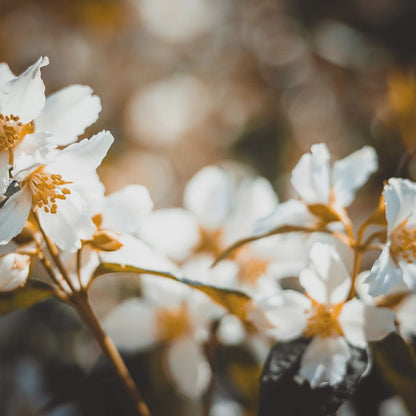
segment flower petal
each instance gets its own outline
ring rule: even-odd
[[[8,162],[9,160],[9,156],[8,152],[3,152],[1,153],[0,154],[0,195],[4,195],[10,183],[9,174],[9,166]]]
[[[400,332],[402,336],[408,339],[411,339],[411,337],[416,335],[416,318],[415,320],[416,312],[416,295],[410,294],[401,302],[396,309],[396,315]]]
[[[82,85],[72,85],[62,89],[47,97],[45,107],[35,121],[35,130],[51,133],[55,136],[55,141],[57,145],[66,145],[75,142],[78,136],[82,134],[88,126],[94,123],[97,119],[102,107],[99,97],[92,94],[92,88]]]
[[[278,340],[285,341],[291,340],[299,337],[306,326],[307,320],[306,312],[311,306],[310,300],[302,294],[293,290],[285,290],[272,297],[258,302],[258,307],[263,310],[266,318],[273,328],[267,331],[272,336]],[[254,321],[254,323],[261,327],[263,325],[261,321],[259,322]]]
[[[239,239],[253,234],[253,225],[258,219],[263,218],[273,213],[278,204],[277,196],[270,183],[264,177],[245,179],[237,188],[232,200],[232,214],[227,220],[224,234],[224,244],[229,245]]]
[[[122,233],[137,233],[146,218],[146,224],[153,207],[153,203],[146,187],[139,185],[129,185],[120,190],[109,195],[106,199],[104,204],[101,227],[110,229]]]
[[[236,345],[241,343],[245,340],[246,332],[242,323],[235,315],[227,315],[221,319],[216,333],[219,341],[224,345]]]
[[[391,178],[384,188],[383,195],[385,200],[386,210],[386,217],[388,224],[388,234],[390,234],[392,230],[398,226],[404,221],[410,217],[415,210],[416,204],[416,184],[407,179]]]
[[[14,237],[20,233],[24,226],[28,217],[32,202],[32,196],[28,188],[24,187],[21,191],[17,192],[10,197],[0,209],[0,245],[6,244]]]
[[[367,182],[369,176],[378,169],[377,155],[374,149],[369,146],[365,146],[361,149],[354,152],[345,158],[334,163],[333,170],[333,184],[335,192],[337,206],[348,207],[353,201],[357,190]]]
[[[408,262],[404,260],[400,260],[399,263],[399,267],[401,268],[403,281],[407,287],[408,288],[415,293],[416,289],[416,264],[414,263],[408,263]]]
[[[123,244],[122,248],[116,251],[106,252],[101,252],[100,257],[103,262],[105,262],[129,265],[136,267],[156,270],[171,271],[175,270],[173,264],[162,255],[156,252],[140,240],[128,234],[124,234],[120,236],[119,241]]]
[[[205,227],[211,229],[221,226],[229,212],[231,204],[231,196],[233,189],[233,183],[232,176],[221,168],[210,166],[199,171],[187,184],[184,195],[184,206],[189,210],[195,214],[199,222]]]
[[[374,306],[364,304],[361,300],[353,299],[345,304],[339,316],[339,322],[345,337],[350,344],[360,348],[365,348],[368,341],[376,341],[381,339],[396,329],[394,324],[395,314],[387,308],[378,308]]]
[[[215,259],[211,256],[207,255],[199,255],[197,256],[193,256],[181,266],[182,274],[192,280],[195,280],[202,283],[229,289],[241,289],[238,284],[238,275],[239,271],[238,266],[235,261],[227,260],[222,261],[214,267],[211,267]]]
[[[309,296],[318,302],[323,304],[332,305],[342,302],[347,298],[351,285],[351,278],[344,264],[335,248],[327,244],[317,242],[313,244],[310,253],[310,263],[309,267],[301,272],[300,277],[300,283],[305,289]]]
[[[47,170],[52,173],[57,173],[61,174],[64,180],[75,180],[84,179],[86,175],[94,172],[101,163],[107,152],[114,140],[112,134],[107,131],[102,131],[88,139],[84,139],[79,142],[71,144],[62,150],[57,151],[54,155],[54,160],[48,163]]]
[[[7,63],[0,63],[0,89],[10,80],[13,78],[15,78],[15,76],[11,70]]]
[[[164,279],[163,277],[144,275],[141,278],[141,284],[143,297],[154,304],[164,308],[168,306],[178,306],[184,303],[193,293],[193,289],[176,281]]]
[[[19,172],[26,169],[31,166],[47,163],[49,154],[57,146],[53,143],[52,135],[42,132],[26,135],[24,139],[14,150],[14,172]]]
[[[179,392],[188,397],[193,398],[198,398],[205,392],[209,385],[211,378],[211,372],[210,367],[202,351],[200,346],[196,344],[192,338],[183,336],[171,344],[167,352],[166,362],[168,371],[173,379]]]
[[[326,145],[322,143],[320,144],[312,145],[311,152],[303,155],[293,170],[291,176],[291,184],[300,197],[308,204],[316,204],[321,203],[326,205],[329,203],[330,189],[330,180],[329,153]]]
[[[49,61],[47,57],[41,57],[22,74],[8,81],[3,87],[1,91],[1,112],[5,115],[14,115],[20,117],[20,121],[24,124],[29,122],[35,118],[41,111],[45,104],[45,87],[41,77],[41,68],[48,65]]]
[[[254,228],[254,232],[256,235],[266,233],[275,229],[286,225],[297,226],[313,226],[316,222],[315,216],[311,214],[306,205],[302,201],[291,199],[283,203],[278,204],[272,214],[264,218],[259,219],[256,223]]]
[[[57,214],[47,213],[40,209],[38,212],[40,222],[42,227],[45,232],[62,250],[71,252],[75,251],[81,247],[81,240],[89,240],[92,236],[96,228],[90,217],[86,212],[84,202],[78,194],[71,189],[71,194],[67,195],[65,200],[56,200],[57,210]]]
[[[379,257],[374,263],[370,273],[364,281],[364,283],[369,284],[368,293],[371,296],[386,295],[395,292],[399,292],[407,289],[402,277],[402,271],[396,264],[390,254],[390,248],[387,244],[383,249]]]
[[[351,356],[348,345],[342,337],[332,337],[328,338],[314,337],[311,342],[307,347],[302,357],[301,362],[300,375],[307,379],[310,383],[311,387],[314,388],[327,384],[334,385],[342,381],[346,373],[346,365]]]
[[[118,305],[107,314],[103,320],[103,326],[108,335],[113,339],[117,347],[126,351],[135,351],[144,349],[150,347],[160,341],[157,336],[157,329],[156,322],[157,308],[137,298],[131,298]]]
[[[170,258],[176,261],[183,261],[192,254],[193,250],[197,247],[200,242],[201,237],[199,224],[194,215],[182,209],[166,209],[154,211],[146,220],[142,225],[140,232],[140,236],[143,240],[156,249],[159,250]]]
[[[72,189],[78,193],[84,201],[85,205],[86,213],[91,217],[97,214],[101,213],[105,198],[104,196],[105,190],[104,186],[100,180],[98,175],[95,171],[88,173],[86,172],[82,179],[83,180],[77,179],[70,185]],[[66,179],[71,179],[69,178],[63,178]]]

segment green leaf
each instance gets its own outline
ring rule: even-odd
[[[411,414],[416,414],[416,361],[411,351],[403,339],[397,334],[391,334],[380,342],[371,344],[374,360],[383,378],[402,398]]]
[[[54,295],[54,291],[52,287],[45,283],[37,280],[28,280],[24,286],[9,292],[4,292],[0,293],[0,315],[9,313],[18,309],[27,309],[38,302]]]
[[[253,306],[252,299],[247,295],[242,292],[236,290],[226,289],[204,284],[196,281],[184,278],[180,278],[169,272],[158,271],[154,270],[146,269],[128,265],[122,265],[114,263],[103,263],[98,266],[93,275],[94,278],[101,275],[111,273],[127,273],[148,274],[166,278],[173,280],[191,287],[204,293],[216,303],[222,306],[230,312],[244,320],[248,320],[248,313],[252,310]]]

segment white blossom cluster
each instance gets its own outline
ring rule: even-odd
[[[88,126],[95,122],[101,109],[100,99],[87,86],[73,85],[46,97],[40,69],[49,63],[47,58],[41,58],[20,75],[16,77],[5,63],[0,66],[0,242],[3,246],[0,259],[0,291],[19,290],[27,282],[35,262],[42,260],[46,264],[44,245],[53,242],[70,277],[56,282],[65,295],[88,289],[99,264],[120,264],[182,276],[200,284],[224,289],[224,297],[237,293],[249,301],[241,313],[229,313],[225,302],[216,302],[190,285],[146,274],[141,277],[142,297],[130,297],[107,314],[103,326],[121,349],[135,351],[165,344],[166,370],[181,394],[199,398],[208,388],[213,374],[205,346],[217,343],[231,345],[247,344],[261,362],[273,343],[304,337],[311,339],[302,357],[299,374],[314,387],[337,384],[344,379],[351,346],[365,349],[368,342],[380,340],[392,331],[400,331],[405,337],[416,333],[416,262],[416,184],[407,179],[391,178],[385,186],[378,209],[362,224],[355,227],[347,212],[358,190],[378,168],[375,150],[367,146],[330,166],[330,157],[326,144],[318,144],[302,157],[292,171],[291,184],[300,198],[279,202],[268,180],[212,166],[202,169],[186,185],[182,208],[154,210],[149,193],[143,186],[133,185],[107,196],[96,171],[114,140],[110,132],[103,131],[88,139],[78,140]],[[371,249],[381,252],[370,270],[363,270],[362,259]],[[281,278],[296,277],[296,283],[290,289],[281,284]],[[221,256],[232,244],[237,244],[228,256]]]

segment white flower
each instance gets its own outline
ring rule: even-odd
[[[161,343],[166,345],[164,357],[166,368],[178,391],[188,397],[195,398],[199,397],[207,390],[211,377],[211,371],[203,349],[204,343],[208,340],[209,332],[209,326],[213,318],[217,316],[219,307],[210,302],[206,296],[178,283],[153,277],[142,277],[144,299],[128,299],[115,308],[104,320],[103,325],[109,335],[114,339],[117,346],[128,351],[133,351],[145,349]]]
[[[291,184],[304,202],[309,205],[322,204],[327,206],[331,205],[336,209],[340,209],[348,206],[353,202],[356,191],[367,182],[369,176],[378,169],[377,156],[373,148],[366,146],[359,150],[354,152],[345,158],[335,162],[331,171],[329,163],[330,156],[327,148],[324,143],[312,145],[311,152],[303,155],[293,170],[291,177]]]
[[[75,142],[78,136],[84,132],[85,128],[95,122],[101,109],[101,104],[99,98],[93,94],[90,87],[78,85],[73,85],[58,91],[45,99],[45,87],[41,77],[41,68],[49,64],[48,57],[41,57],[21,75],[15,76],[11,71],[7,64],[1,64],[0,79],[0,152],[11,151],[16,148],[27,153],[33,148],[31,142],[37,140],[34,136],[46,133],[53,138],[53,146],[66,145]]]
[[[372,296],[385,295],[394,292],[406,290],[408,288],[414,291],[416,290],[416,244],[415,240],[416,236],[416,184],[407,179],[391,178],[385,187],[383,193],[386,208],[387,230],[387,242],[382,251],[379,257],[374,264],[366,281],[370,285],[369,292]]]
[[[344,208],[349,206],[353,201],[357,190],[366,183],[369,176],[377,170],[377,156],[373,148],[366,146],[343,159],[335,162],[331,171],[329,162],[330,156],[326,145],[322,143],[311,146],[311,152],[303,155],[293,170],[291,176],[291,183],[301,200],[291,199],[278,205],[270,215],[260,219],[256,222],[254,231],[255,235],[263,235],[284,226],[304,227],[311,228],[324,225],[334,231],[344,215]]]
[[[386,296],[373,296],[369,293],[372,285],[366,281],[370,271],[364,271],[357,276],[356,283],[357,292],[363,301],[368,304],[374,305],[381,304],[386,307],[388,307],[395,312],[398,330],[403,338],[411,340],[416,334],[416,322],[415,318],[416,310],[416,295],[413,293],[408,291],[408,288],[404,284],[400,287],[396,287],[397,290],[393,291]]]
[[[214,231],[221,228],[223,234],[222,239],[225,247],[239,239],[251,235],[254,222],[260,218],[267,216],[274,210],[278,202],[277,197],[268,181],[262,177],[244,179],[238,183],[235,178],[230,172],[215,166],[209,166],[200,170],[187,184],[184,195],[184,205],[186,209],[194,214],[202,228],[208,231]]]
[[[294,339],[302,335],[313,339],[306,349],[301,361],[300,374],[308,380],[313,388],[328,383],[332,385],[341,381],[345,375],[346,367],[350,354],[347,342],[356,347],[365,348],[368,341],[379,340],[395,329],[394,322],[394,313],[385,308],[378,308],[368,305],[357,299],[347,300],[351,284],[351,279],[337,251],[331,246],[316,242],[312,247],[310,254],[310,265],[300,274],[300,282],[305,290],[305,295],[292,290],[282,291],[279,295],[267,298],[259,305],[274,328],[269,331],[273,336],[280,340],[289,340]]]
[[[81,247],[81,240],[86,240],[91,237],[95,229],[88,207],[84,201],[84,197],[88,194],[94,194],[93,189],[98,188],[98,194],[102,189],[95,172],[114,140],[110,132],[101,132],[90,139],[86,139],[68,146],[62,150],[54,150],[48,153],[44,159],[34,155],[18,158],[15,162],[13,170],[13,179],[18,182],[20,189],[5,201],[4,205],[0,209],[0,244],[6,244],[21,231],[28,217],[30,210],[37,210],[41,225],[46,233],[62,250],[73,251]],[[3,176],[2,183],[7,182]]]
[[[40,69],[49,63],[48,57],[41,57],[23,73],[16,77],[4,63],[2,67],[3,71],[2,77],[0,77],[0,113],[4,116],[9,116],[19,117],[18,121],[24,125],[28,124],[39,115],[45,104],[44,84],[41,78],[41,74]]]
[[[186,209],[170,209],[155,211],[141,229],[140,236],[152,246],[161,251],[177,262],[183,263],[196,256],[207,255],[211,257],[212,261],[231,244],[242,238],[252,235],[254,224],[258,219],[271,213],[277,205],[277,197],[267,179],[246,177],[239,181],[230,171],[213,166],[208,166],[199,171],[189,182],[186,187],[184,197],[184,205]],[[239,251],[234,261],[239,267],[241,280],[253,289],[260,277],[267,273],[271,258],[263,258],[261,249],[256,251],[246,248]],[[220,270],[216,268],[216,272],[211,274],[210,279]],[[225,281],[221,284],[218,280],[220,286],[229,285]],[[196,279],[190,273],[189,278]]]

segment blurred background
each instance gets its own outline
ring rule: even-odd
[[[367,143],[375,147],[380,157],[382,178],[398,173],[415,175],[414,163],[400,162],[406,153],[410,159],[414,150],[414,74],[416,5],[410,0],[360,0],[331,2],[322,0],[259,0],[253,1],[209,0],[1,0],[0,51],[1,60],[8,62],[15,73],[20,73],[41,55],[48,55],[52,63],[42,71],[48,94],[73,83],[90,85],[101,98],[103,109],[99,122],[89,129],[88,135],[103,129],[111,130],[117,141],[101,174],[110,192],[128,182],[145,184],[149,188],[157,207],[180,204],[183,186],[198,169],[210,163],[221,163],[226,159],[242,161],[273,182],[284,198],[288,185],[285,177],[301,154],[315,142],[326,141],[335,158],[345,155]]]
[[[318,142],[326,142],[335,160],[367,144],[375,147],[380,159],[380,171],[359,196],[355,209],[358,215],[366,215],[376,204],[383,180],[392,176],[416,177],[416,86],[415,82],[416,34],[416,3],[411,0],[187,0],[0,0],[0,61],[7,62],[17,75],[42,55],[49,56],[51,64],[42,70],[47,95],[70,84],[89,84],[101,99],[103,108],[99,121],[88,130],[86,137],[103,129],[111,130],[116,141],[99,172],[109,193],[131,182],[148,186],[156,208],[181,205],[184,184],[206,164],[241,164],[271,180],[282,201],[290,195],[288,175],[301,154]],[[98,394],[85,379],[85,372],[74,361],[74,334],[79,335],[80,322],[68,307],[47,302],[27,312],[19,312],[0,319],[0,415],[30,415],[125,414],[118,410],[91,410],[85,398]],[[40,414],[38,410],[56,396],[62,403]],[[74,396],[84,397],[83,409],[73,404]],[[101,304],[113,302],[106,291]],[[187,410],[176,414],[197,414],[195,410]],[[146,357],[140,356],[135,363],[139,366]],[[161,414],[175,414],[165,410]],[[218,413],[227,416],[234,413]]]

